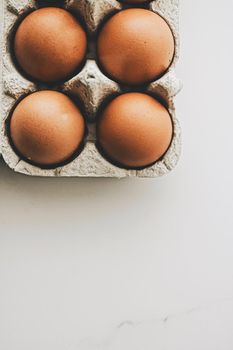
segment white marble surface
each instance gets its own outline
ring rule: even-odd
[[[15,174],[1,164],[0,173],[0,350],[229,350],[233,350],[233,231],[232,130],[233,126],[232,105],[232,65],[233,60],[232,39],[232,0],[215,1],[211,0],[181,0],[182,57],[178,73],[184,81],[186,87],[177,99],[177,105],[183,128],[183,155],[178,168],[166,177],[152,180],[62,179],[35,179]]]

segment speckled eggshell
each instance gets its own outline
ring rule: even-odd
[[[41,8],[29,14],[21,23],[17,29],[14,40],[14,51],[16,60],[20,68],[30,77],[39,81],[48,82],[54,82],[64,80],[77,72],[85,57],[87,45],[87,38],[84,30],[76,18],[69,12],[61,8],[49,7]]]
[[[64,162],[71,157],[80,145],[84,137],[85,125],[83,116],[78,108],[69,97],[59,92],[46,90],[31,94],[23,99],[16,107],[10,119],[9,135],[16,150],[22,157],[33,163],[43,166],[50,166],[54,164],[58,164]]]
[[[173,128],[171,118],[166,108],[154,98],[143,93],[126,93],[113,99],[104,110],[100,116],[97,126],[97,142],[106,155],[111,160],[123,167],[132,168],[139,168],[151,165],[163,156],[168,148],[172,138]]]
[[[97,45],[97,53],[100,65],[104,71],[113,79],[124,84],[131,85],[135,85],[144,84],[156,79],[163,74],[164,74],[171,64],[174,56],[174,49],[175,47],[173,34],[167,23],[157,14],[146,9],[136,8],[131,8],[119,12],[111,17],[105,24],[99,34]]]

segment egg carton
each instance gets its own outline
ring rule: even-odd
[[[121,178],[126,177],[156,177],[166,174],[176,166],[180,155],[181,145],[181,135],[179,123],[175,113],[174,98],[181,88],[181,81],[176,77],[175,68],[179,53],[179,30],[178,26],[179,14],[179,0],[155,0],[146,5],[149,9],[161,15],[168,23],[172,29],[176,44],[174,61],[164,76],[148,85],[146,92],[159,96],[165,101],[174,124],[174,132],[172,142],[164,157],[153,165],[140,170],[128,170],[120,168],[112,164],[101,155],[95,145],[96,138],[95,125],[96,114],[99,107],[108,96],[122,92],[122,86],[107,77],[100,71],[93,54],[89,52],[87,61],[81,72],[65,83],[53,88],[56,90],[77,96],[82,100],[86,110],[88,133],[83,150],[78,157],[68,164],[51,169],[44,169],[30,164],[21,159],[14,151],[11,146],[6,128],[6,121],[17,100],[28,94],[48,87],[36,84],[24,78],[15,67],[11,57],[10,46],[11,34],[17,20],[38,6],[38,1],[28,0],[2,0],[0,6],[3,26],[2,31],[2,76],[1,93],[2,97],[1,110],[1,136],[0,143],[1,153],[8,166],[17,172],[37,176],[111,177]],[[104,17],[127,6],[115,0],[67,0],[62,6],[67,9],[82,16],[90,33],[95,33],[99,25],[103,21]],[[60,7],[61,1],[58,1]]]

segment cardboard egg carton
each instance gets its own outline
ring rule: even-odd
[[[38,1],[28,0],[3,0],[1,12],[3,26],[2,31],[2,52],[1,117],[1,133],[0,144],[2,156],[9,167],[17,172],[37,176],[66,176],[89,177],[156,177],[167,173],[174,168],[178,161],[180,154],[181,144],[180,127],[175,113],[174,98],[181,88],[181,84],[175,73],[175,67],[179,53],[179,35],[178,26],[179,0],[155,0],[148,4],[148,8],[162,16],[169,24],[173,32],[176,44],[175,57],[171,66],[164,76],[149,85],[145,91],[161,97],[167,104],[174,126],[174,132],[173,139],[168,150],[162,159],[151,166],[141,170],[126,170],[113,165],[100,154],[95,145],[96,138],[95,127],[96,112],[105,99],[115,93],[121,93],[121,86],[104,75],[100,70],[96,62],[94,54],[89,52],[87,61],[81,72],[62,85],[54,87],[54,89],[78,96],[83,102],[86,110],[88,133],[83,151],[79,155],[79,156],[68,164],[52,169],[44,169],[30,164],[19,158],[11,147],[6,129],[6,121],[17,100],[30,93],[42,89],[50,88],[44,84],[39,86],[23,77],[16,68],[11,57],[10,46],[11,34],[16,22],[19,18],[37,7]],[[127,6],[115,0],[66,0],[64,7],[82,16],[90,33],[95,33],[99,25],[106,16]]]

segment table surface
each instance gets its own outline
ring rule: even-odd
[[[232,0],[185,0],[181,1],[181,35],[182,39],[181,56],[177,72],[184,83],[184,89],[176,100],[177,108],[183,131],[183,153],[179,165],[170,175],[157,179],[127,179],[123,180],[103,179],[52,179],[32,178],[15,174],[1,163],[0,174],[0,349],[5,350],[209,350],[233,350],[233,231],[232,130],[233,126],[232,105],[232,72],[233,53],[232,42],[233,26],[232,17],[233,5]]]

